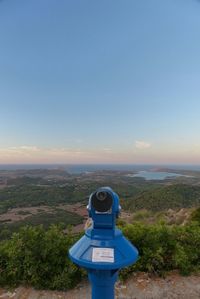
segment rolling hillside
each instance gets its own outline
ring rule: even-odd
[[[123,208],[132,211],[136,210],[145,209],[153,211],[160,211],[172,208],[172,209],[177,208],[198,207],[200,204],[200,186],[194,186],[183,184],[174,184],[176,185],[171,185],[159,187],[155,189],[142,192],[131,200],[126,200],[123,204]]]

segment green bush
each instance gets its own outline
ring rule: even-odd
[[[20,284],[33,286],[37,288],[63,290],[74,287],[84,277],[85,272],[72,263],[68,257],[68,249],[76,242],[80,235],[72,235],[69,231],[66,235],[62,230],[62,227],[56,226],[51,226],[47,231],[41,226],[36,227],[25,227],[18,232],[13,234],[10,240],[0,242],[0,286],[16,286]],[[178,270],[183,274],[190,274],[191,272],[200,270],[200,227],[197,222],[193,222],[185,226],[169,226],[165,224],[157,224],[146,226],[140,223],[130,224],[127,225],[122,222],[120,224],[125,236],[139,249],[139,259],[133,266],[128,267],[121,271],[121,278],[125,279],[134,271],[143,271],[160,275],[165,275],[166,271]]]
[[[200,268],[200,228],[196,223],[185,226],[168,226],[164,224],[146,226],[143,224],[137,223],[135,225],[130,224],[123,227],[123,231],[126,237],[138,248],[140,257],[137,263],[121,272],[121,277],[126,278],[132,271],[143,271],[153,273],[160,275],[164,275],[166,271],[177,269],[183,274],[188,274],[194,271],[198,271]]]
[[[26,284],[39,288],[54,289],[60,289],[60,290],[74,287],[81,279],[84,273],[70,261],[68,257],[68,251],[77,238],[69,234],[66,236],[58,226],[52,226],[47,232],[40,225],[39,227],[25,227],[18,233],[14,233],[10,240],[2,242],[0,246],[0,286]]]
[[[191,217],[191,221],[196,221],[200,226],[200,207],[196,209],[192,212]]]

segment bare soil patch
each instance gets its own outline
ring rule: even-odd
[[[176,273],[172,273],[165,278],[161,278],[149,277],[148,274],[140,273],[134,276],[133,276],[125,283],[118,282],[116,285],[115,294],[116,299],[185,299],[200,299],[200,276],[196,276],[182,277]],[[66,292],[48,291],[41,290],[36,290],[32,288],[28,288],[20,287],[14,290],[10,290],[0,289],[0,299],[11,299],[9,298],[17,299],[87,299],[91,298],[91,290],[90,286],[88,282],[84,282],[74,289]]]

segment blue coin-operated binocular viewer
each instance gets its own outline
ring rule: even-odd
[[[116,219],[118,216],[121,208],[119,204],[119,197],[110,187],[102,187],[90,195],[89,202],[87,207],[89,214],[93,221],[92,226],[85,231],[85,235],[69,250],[69,255],[72,261],[78,265],[85,268],[87,270],[92,289],[92,299],[114,299],[114,286],[117,279],[119,270],[124,267],[132,264],[138,259],[138,251],[123,235],[121,231],[115,227]]]

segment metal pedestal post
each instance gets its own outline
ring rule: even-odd
[[[114,289],[116,280],[117,282],[118,274],[118,270],[90,270],[89,269],[88,274],[92,289],[92,299],[114,299],[114,296],[115,292]]]
[[[118,271],[123,268],[136,262],[138,258],[138,250],[123,236],[122,231],[116,228],[116,219],[118,216],[121,209],[118,196],[110,187],[101,187],[90,195],[89,202],[87,207],[89,214],[93,221],[93,225],[86,230],[84,236],[80,239],[70,248],[69,253],[70,259],[76,264],[87,270],[92,290],[92,299],[114,299],[115,295],[115,283],[118,277]]]

